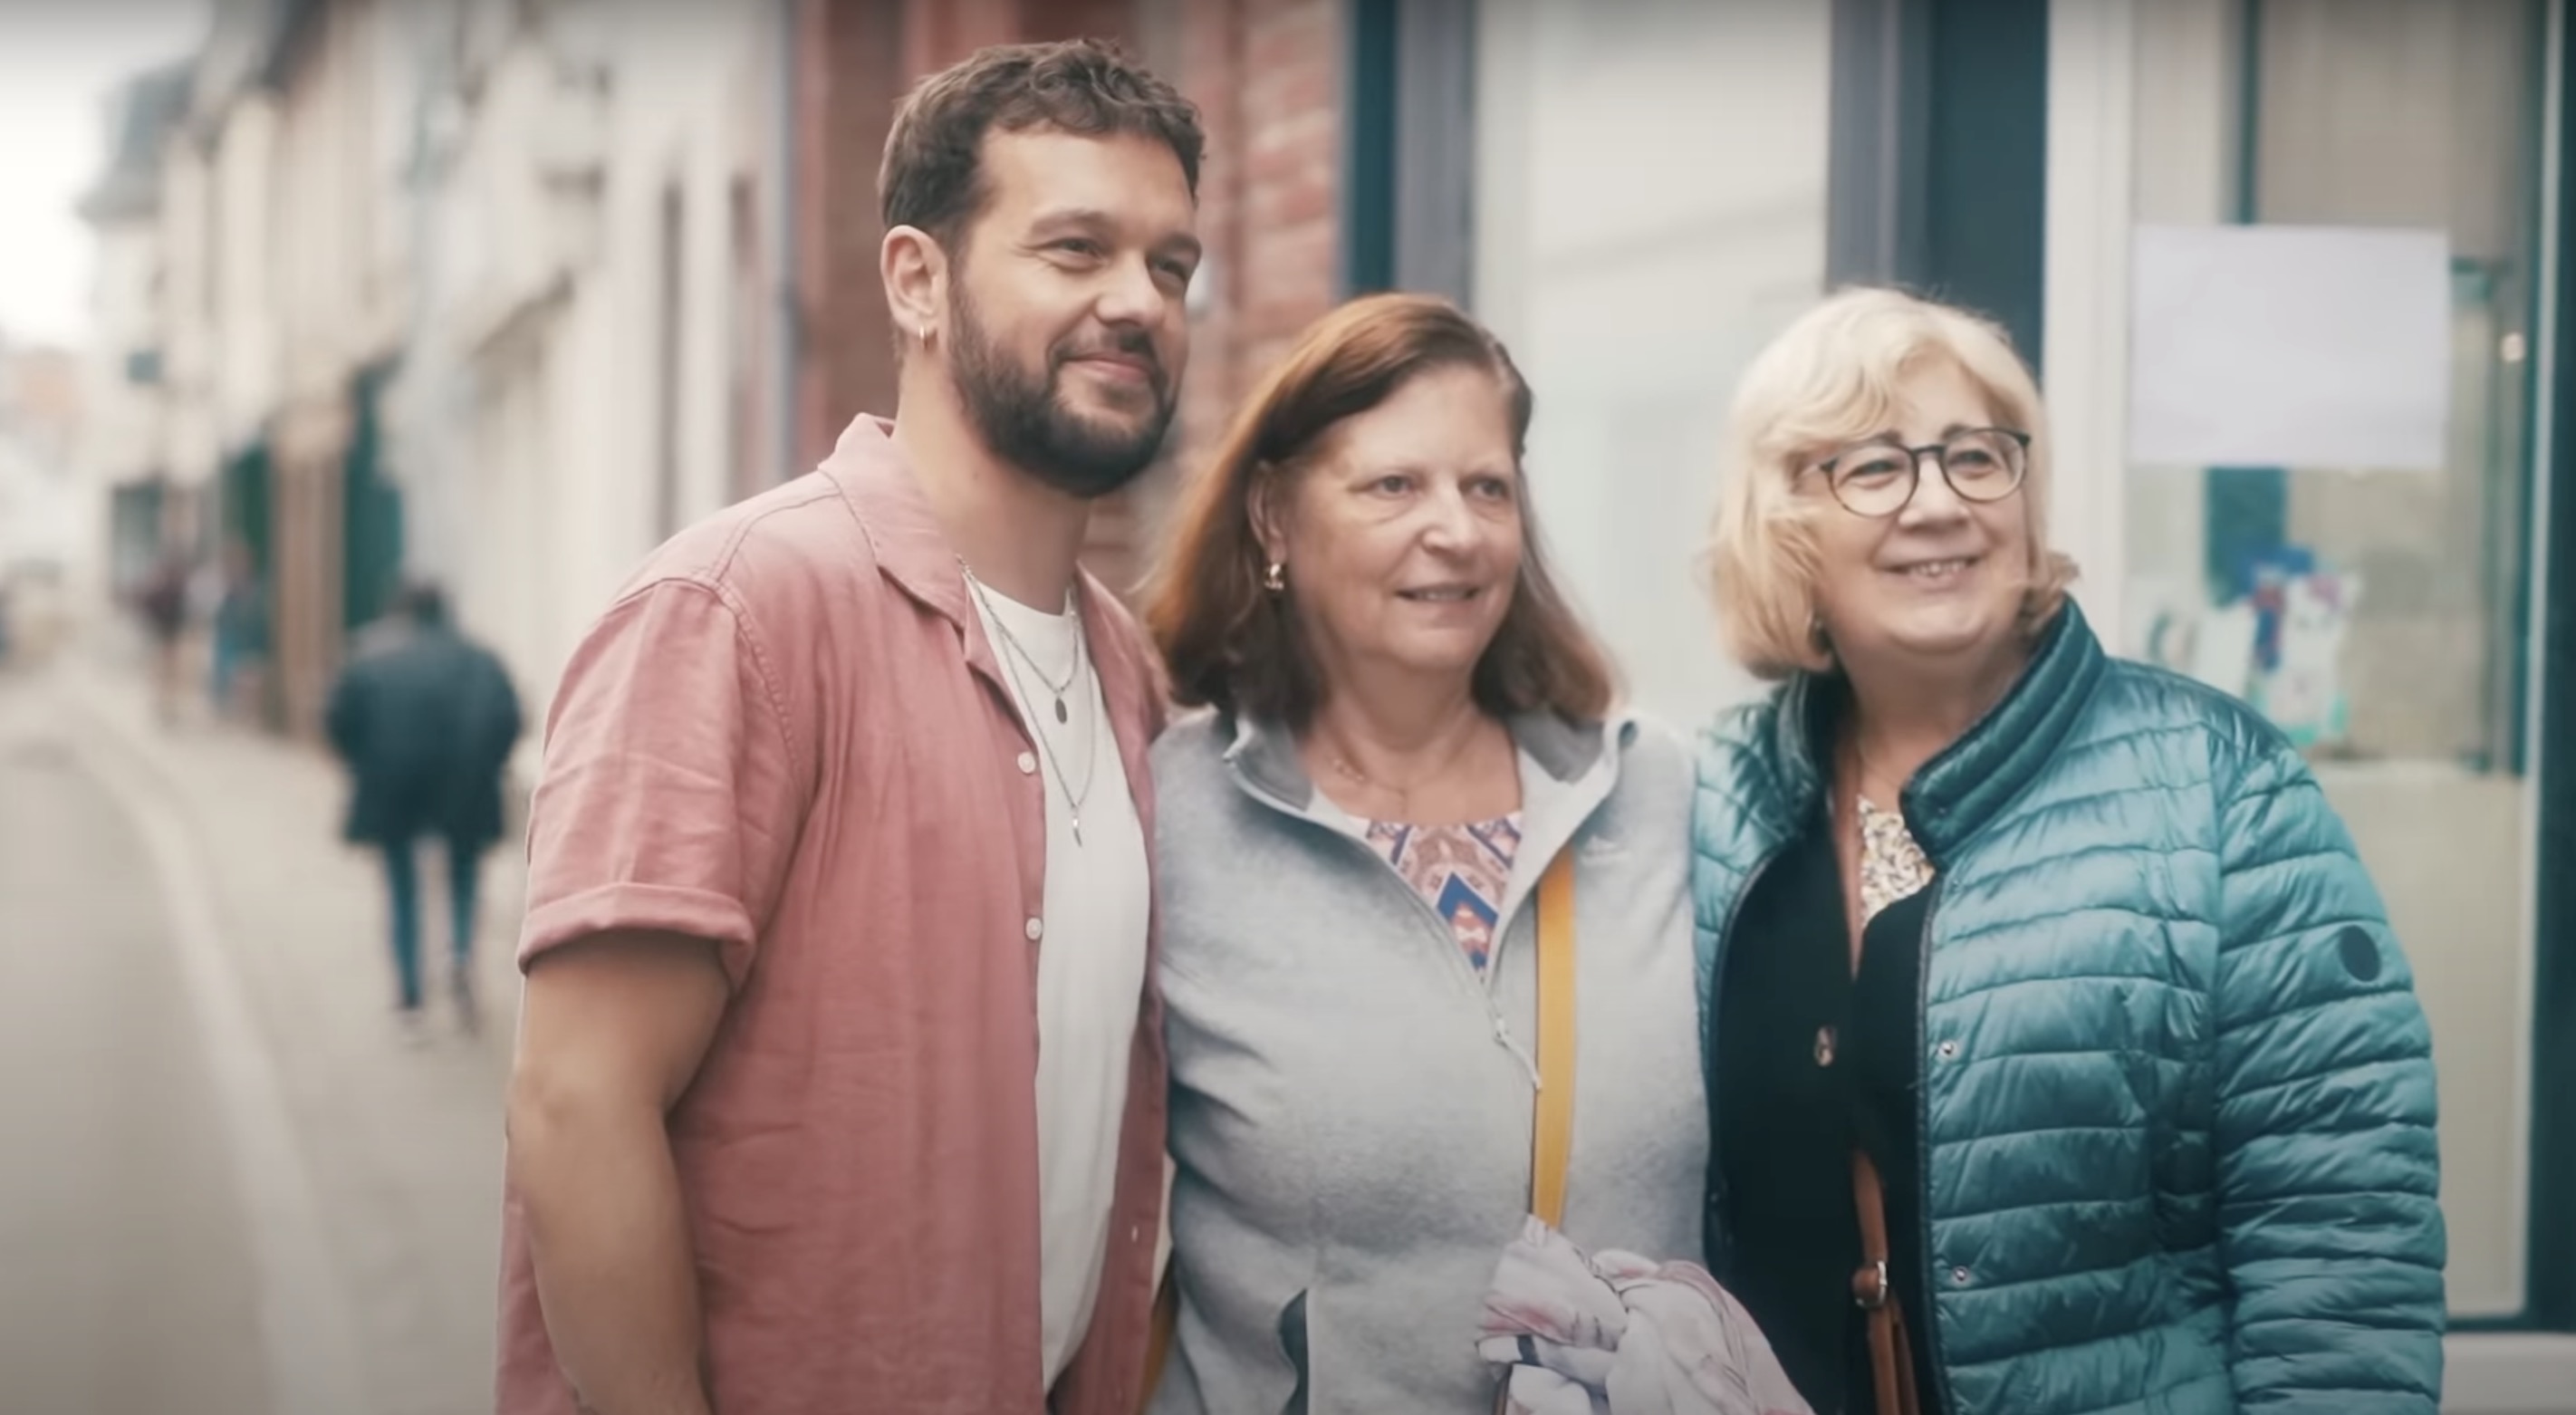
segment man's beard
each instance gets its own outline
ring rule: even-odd
[[[1115,332],[1082,347],[1061,343],[1049,349],[1044,373],[1035,377],[1011,360],[989,337],[971,299],[960,288],[951,296],[952,370],[965,413],[995,455],[1054,488],[1083,499],[1095,499],[1119,490],[1140,475],[1158,454],[1175,410],[1170,381],[1149,337],[1140,331]],[[1111,350],[1143,361],[1152,411],[1140,422],[1121,425],[1083,417],[1066,408],[1060,395],[1060,371],[1072,358]]]

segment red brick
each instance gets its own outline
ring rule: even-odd
[[[1299,143],[1275,144],[1241,154],[1243,174],[1247,183],[1254,186],[1293,179],[1322,160],[1317,144]]]
[[[903,51],[905,68],[914,77],[931,73],[962,60],[977,49],[1026,37],[1022,32],[1023,10],[1014,0],[903,0]]]
[[[1339,190],[1331,172],[1311,168],[1293,177],[1257,186],[1247,192],[1244,207],[1245,219],[1254,226],[1266,229],[1294,228],[1331,219],[1335,211]]]
[[[894,374],[889,323],[876,273],[880,222],[874,177],[896,98],[909,78],[898,61],[902,0],[838,0],[801,6],[797,188],[798,304],[803,317],[799,389],[800,464],[819,460],[842,425],[859,411],[884,411],[893,406]]]
[[[1311,111],[1272,118],[1255,113],[1242,149],[1247,160],[1278,158],[1291,161],[1333,161],[1340,128],[1337,114]]]
[[[1337,48],[1336,6],[1314,0],[1289,0],[1285,3],[1259,4],[1247,18],[1244,66],[1250,78],[1277,68],[1311,61],[1316,55]]]
[[[1255,22],[1244,46],[1244,77],[1251,81],[1300,64],[1311,64],[1324,46],[1320,32],[1334,28],[1313,13],[1293,13]]]
[[[1135,18],[1134,0],[1023,0],[1021,26],[1023,37],[1034,40],[1092,37],[1123,41],[1132,37]]]

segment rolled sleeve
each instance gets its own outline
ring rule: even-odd
[[[642,586],[611,607],[569,661],[551,716],[543,772],[530,808],[528,910],[518,949],[520,967],[567,942],[611,931],[664,931],[712,941],[735,988],[747,979],[783,879],[810,791],[780,695],[753,624],[718,586],[675,578]]]

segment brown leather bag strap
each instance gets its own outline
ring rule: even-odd
[[[1862,1244],[1862,1264],[1851,1277],[1854,1301],[1866,1311],[1877,1415],[1920,1415],[1908,1337],[1889,1274],[1890,1244],[1883,1183],[1874,1163],[1862,1149],[1855,1147],[1852,1156],[1855,1201]]]
[[[1169,1357],[1177,1326],[1177,1287],[1171,1274],[1167,1269],[1160,1282],[1150,1319],[1143,1391],[1139,1406],[1140,1412],[1150,1405]]]

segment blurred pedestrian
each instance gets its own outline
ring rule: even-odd
[[[157,713],[165,727],[177,724],[186,674],[184,665],[192,573],[188,558],[176,548],[166,549],[137,592],[135,604],[150,641],[152,684]]]
[[[1202,134],[1196,111],[1169,86],[1096,43],[989,48],[916,87],[892,123],[881,176],[883,288],[901,346],[898,419],[857,418],[819,471],[718,514],[657,550],[574,651],[555,702],[532,816],[521,1030],[511,1093],[499,1408],[506,1415],[718,1410],[1133,1415],[1146,1354],[1163,1173],[1164,1066],[1150,976],[1148,743],[1161,718],[1152,649],[1109,591],[1077,568],[1091,505],[1147,470],[1169,429],[1186,355]]]
[[[218,718],[247,721],[256,716],[268,655],[269,627],[265,589],[248,545],[236,539],[226,546],[220,590],[212,612],[209,692]]]
[[[1967,314],[1888,290],[1840,294],[1799,320],[1756,360],[1735,395],[1731,477],[1713,554],[1719,614],[1744,665],[1782,688],[1720,720],[1703,747],[1692,859],[1710,1035],[1712,1261],[1815,1408],[1892,1415],[2327,1412],[2433,1415],[2441,1386],[2445,1309],[2432,1050],[2406,961],[2349,835],[2295,747],[2252,708],[2194,682],[2106,655],[2067,589],[2074,567],[2049,544],[2050,444],[2037,385],[1998,328]]]
[[[440,589],[421,583],[405,588],[389,633],[359,652],[334,683],[327,708],[327,736],[353,778],[344,836],[380,851],[384,862],[400,1016],[416,1033],[424,1010],[417,855],[424,840],[442,845],[447,869],[451,993],[461,1024],[471,1031],[479,1021],[471,967],[481,857],[503,833],[502,775],[523,726],[519,702],[500,659],[456,630]]]

